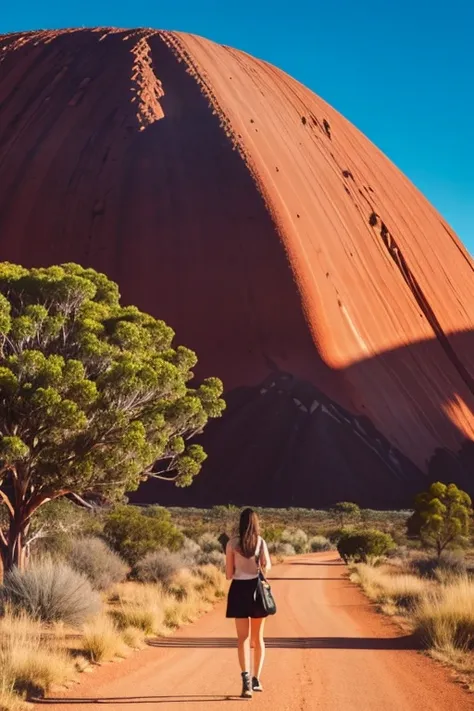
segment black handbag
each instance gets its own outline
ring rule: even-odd
[[[277,609],[274,597],[269,583],[261,569],[260,562],[260,558],[261,548],[259,548],[259,552],[256,556],[256,560],[258,569],[258,578],[256,592],[256,598],[261,604],[264,610],[267,615],[273,615],[276,613]]]

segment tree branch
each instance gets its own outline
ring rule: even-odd
[[[174,475],[176,476],[170,477],[164,476],[157,473],[150,473],[148,477],[160,480],[168,481],[172,482],[177,480],[179,476],[179,474]]]
[[[0,527],[0,545],[6,548],[8,547],[8,543],[6,538],[3,532]]]
[[[6,494],[0,489],[0,498],[7,507],[8,510],[12,518],[14,517],[14,509],[12,504]]]

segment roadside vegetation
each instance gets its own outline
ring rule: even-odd
[[[166,513],[146,512],[131,506],[120,506],[120,523],[132,534],[130,539],[124,539],[123,550],[118,542],[116,511],[91,513],[89,522],[75,505],[70,503],[85,524],[84,528],[72,526],[73,536],[61,525],[62,544],[58,546],[58,531],[51,531],[51,536],[42,539],[23,570],[15,567],[5,573],[0,590],[0,711],[22,709],[28,698],[40,697],[59,686],[64,686],[73,681],[78,673],[104,662],[121,660],[147,644],[147,638],[168,635],[181,626],[194,621],[225,596],[226,584],[223,572],[224,552],[214,550],[213,563],[207,563],[209,540],[205,539],[203,547],[186,538]],[[153,529],[154,550],[148,545],[144,554],[140,544],[134,550],[129,540],[138,540],[134,526],[149,532],[148,520],[165,520],[166,526]],[[108,538],[110,520],[114,521],[113,537]],[[53,509],[59,504],[51,502],[52,519],[56,518]],[[71,511],[63,518],[70,523]],[[91,527],[97,532],[90,536]]]
[[[396,617],[406,631],[415,635],[421,645],[428,650],[431,656],[455,669],[458,676],[470,689],[474,691],[474,544],[472,533],[473,508],[470,497],[454,485],[446,485],[438,482],[417,497],[413,513],[407,520],[406,540],[403,545],[391,545],[381,554],[380,550],[357,551],[346,558],[351,566],[351,579],[360,584],[369,598],[375,602],[383,612]]]

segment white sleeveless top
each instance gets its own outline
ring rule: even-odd
[[[241,554],[238,550],[239,539],[237,537],[233,538],[228,542],[226,552],[226,566],[228,579],[243,580],[255,579],[258,575],[258,570],[257,563],[255,559],[258,553],[261,567],[268,571],[271,567],[271,562],[266,542],[259,536],[255,553],[255,555],[247,558]]]

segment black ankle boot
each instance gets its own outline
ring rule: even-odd
[[[249,672],[242,672],[242,689],[241,698],[252,698],[252,688],[250,676]]]

